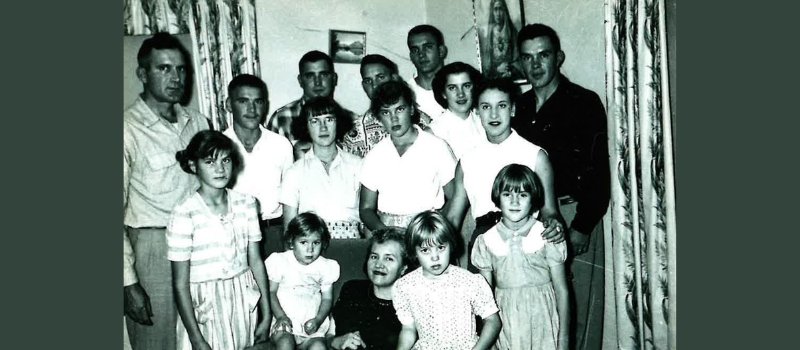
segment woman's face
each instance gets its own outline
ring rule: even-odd
[[[367,276],[374,285],[380,287],[387,287],[392,285],[405,271],[407,267],[403,262],[401,244],[395,241],[385,241],[385,242],[372,244],[369,256],[367,262]]]
[[[332,114],[324,114],[321,115],[310,117],[307,121],[308,130],[313,143],[318,146],[330,146],[335,142],[336,132],[336,117]]]
[[[480,118],[488,140],[493,143],[499,143],[505,140],[511,133],[511,121],[514,111],[514,106],[508,94],[500,90],[492,88],[482,92],[478,98],[477,107],[477,113]]]
[[[492,12],[494,20],[494,22],[499,24],[503,23],[504,17],[503,5],[502,5],[500,1],[494,1],[492,7]]]
[[[462,117],[466,117],[472,108],[473,100],[473,95],[472,90],[474,85],[468,73],[464,72],[457,73],[448,75],[443,94],[448,106],[449,110]]]
[[[405,135],[412,129],[412,115],[414,112],[414,107],[405,100],[402,96],[397,102],[391,105],[382,105],[378,111],[378,118],[385,130],[394,138],[399,138]]]

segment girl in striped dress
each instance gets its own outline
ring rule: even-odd
[[[185,150],[177,152],[176,157],[184,171],[197,175],[200,185],[199,189],[174,208],[167,230],[168,257],[172,265],[173,284],[178,312],[182,322],[178,322],[177,333],[178,349],[224,349],[239,350],[268,339],[268,329],[271,317],[268,301],[268,286],[266,270],[263,264],[259,248],[261,237],[255,198],[227,189],[235,170],[241,163],[231,140],[218,131],[205,130],[195,135]]]

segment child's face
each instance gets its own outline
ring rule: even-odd
[[[217,189],[225,188],[230,180],[232,172],[232,160],[228,151],[221,151],[216,154],[217,157],[211,156],[198,160],[196,164],[192,164],[192,167],[199,179],[202,186]]]
[[[415,248],[417,257],[423,272],[423,276],[428,277],[435,277],[440,275],[449,267],[450,253],[451,252],[449,243],[437,243],[433,245],[424,244]]]
[[[500,207],[502,215],[502,218],[506,224],[524,222],[530,214],[532,206],[531,197],[530,193],[526,192],[510,191],[502,191],[500,194]]]
[[[470,78],[468,73],[464,72],[448,75],[445,84],[443,94],[448,106],[448,109],[463,117],[467,116],[472,107],[472,93],[473,83]]]
[[[490,142],[497,143],[501,142],[507,138],[511,133],[511,126],[510,122],[514,112],[514,106],[508,94],[498,89],[488,89],[479,94],[477,106],[477,112],[480,118],[486,133],[487,138]]]
[[[294,239],[291,244],[291,248],[296,259],[300,263],[304,265],[309,265],[320,256],[322,248],[322,241],[319,233],[311,233],[311,234],[300,236]]]
[[[401,275],[405,271],[406,266],[402,261],[402,248],[399,242],[393,241],[386,241],[382,243],[374,243],[371,248],[370,254],[367,261],[367,274],[370,280],[375,286],[382,287],[391,286]]]

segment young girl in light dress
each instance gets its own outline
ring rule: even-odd
[[[552,349],[565,350],[569,348],[568,339],[569,317],[568,305],[569,295],[564,264],[566,257],[566,246],[564,242],[554,243],[547,242],[540,234],[544,229],[543,223],[534,219],[534,214],[541,208],[543,200],[542,184],[535,173],[526,166],[518,164],[510,164],[501,169],[495,179],[492,189],[492,200],[501,210],[502,217],[499,223],[478,237],[472,250],[472,263],[495,289],[495,297],[500,309],[500,317],[503,326],[496,344],[499,349]]]
[[[450,224],[443,215],[435,211],[427,211],[417,215],[410,223],[406,232],[406,246],[409,253],[415,256],[419,267],[398,280],[394,286],[393,300],[397,316],[402,326],[398,341],[398,349],[439,350],[454,350],[487,349],[493,345],[501,326],[496,305],[489,286],[484,278],[452,264],[451,259],[451,250],[456,243],[457,238]],[[476,333],[476,315],[483,319],[483,327],[479,337]]]
[[[261,237],[255,198],[227,189],[234,173],[241,163],[231,140],[220,132],[208,130],[195,134],[185,150],[177,152],[176,157],[184,171],[197,175],[201,188],[173,209],[167,230],[168,258],[171,262],[176,302],[181,321],[177,327],[177,349],[244,349],[257,342],[266,341],[271,316],[267,296],[267,279],[259,248]],[[262,320],[257,324],[259,308]]]
[[[266,268],[269,274],[270,301],[274,317],[271,333],[271,337],[278,349],[326,349],[325,336],[330,327],[330,312],[332,305],[332,285],[340,276],[340,267],[336,261],[319,256],[327,247],[332,238],[326,224],[318,215],[306,211],[293,218],[287,228],[285,238],[290,250],[284,252],[271,254],[265,261]]]

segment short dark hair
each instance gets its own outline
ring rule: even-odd
[[[540,179],[529,167],[519,164],[509,164],[502,168],[496,176],[492,186],[491,199],[496,206],[500,208],[500,196],[503,191],[522,192],[528,192],[531,196],[531,212],[530,214],[542,208],[544,201],[544,190]]]
[[[442,32],[434,26],[426,24],[421,24],[423,25],[418,25],[410,29],[407,36],[407,40],[411,38],[414,35],[426,33],[429,33],[434,36],[435,40],[438,45],[444,45],[444,38]]]
[[[219,131],[209,130],[203,130],[194,135],[185,149],[176,152],[175,157],[179,163],[182,170],[191,174],[197,174],[190,168],[190,161],[196,164],[202,159],[209,157],[215,157],[221,152],[228,152],[231,159],[233,167],[232,176],[235,176],[241,168],[242,162],[241,156],[238,152],[231,139]],[[233,182],[231,180],[229,187]]]
[[[317,50],[313,50],[306,53],[302,56],[298,64],[298,72],[302,73],[304,64],[318,61],[323,60],[327,63],[331,70],[331,71],[335,71],[334,65],[332,60],[330,56],[322,52]]]
[[[520,94],[520,88],[510,78],[491,78],[489,79],[484,79],[477,85],[477,89],[474,89],[475,93],[475,102],[477,106],[477,101],[482,93],[490,89],[496,89],[509,95],[509,99],[512,103],[516,102],[517,98]]]
[[[353,121],[350,115],[331,97],[315,97],[305,102],[297,118],[293,118],[291,126],[292,133],[298,141],[305,142],[312,142],[308,127],[307,121],[312,117],[327,114],[333,114],[336,120],[336,141],[341,141],[344,137],[353,127]]]
[[[526,40],[535,39],[533,38],[544,36],[549,37],[556,51],[557,52],[561,51],[560,39],[554,29],[546,25],[539,23],[526,25],[522,28],[517,35],[517,47],[521,47],[522,43]]]
[[[472,87],[477,87],[480,83],[482,79],[481,73],[476,69],[470,65],[463,62],[454,62],[443,66],[437,73],[436,73],[432,82],[432,89],[436,100],[442,107],[447,108],[447,100],[442,95],[444,92],[448,76],[452,74],[467,73],[474,86]],[[473,88],[473,100],[473,108],[475,104],[475,96]]]
[[[360,65],[360,69],[363,69],[366,65],[371,64],[380,64],[388,68],[392,74],[399,74],[399,71],[396,63],[395,63],[389,59],[382,55],[376,54],[370,54],[363,57]]]
[[[245,86],[259,89],[264,97],[266,98],[268,95],[267,87],[264,81],[258,77],[254,75],[248,74],[240,74],[233,78],[229,84],[227,89],[228,93],[228,96],[231,96],[234,90],[237,88]]]
[[[180,51],[187,67],[187,73],[191,68],[190,55],[186,49],[176,37],[166,32],[160,32],[155,34],[151,37],[143,41],[137,54],[137,62],[139,67],[148,68],[150,61],[150,57],[153,50],[157,50],[174,49]]]
[[[402,228],[394,226],[389,226],[372,231],[372,236],[369,240],[367,256],[368,257],[374,244],[382,244],[391,241],[398,243],[401,250],[400,262],[404,265],[408,265],[410,261],[410,257],[405,244],[405,233]]]
[[[290,246],[294,239],[311,234],[318,233],[320,236],[322,243],[322,251],[325,251],[330,243],[331,237],[328,227],[324,220],[312,212],[305,212],[297,215],[288,224],[284,239],[287,246]]]
[[[389,81],[380,85],[376,90],[370,105],[370,110],[377,118],[381,107],[391,105],[397,103],[402,97],[409,105],[414,107],[414,113],[411,117],[412,124],[417,124],[420,120],[420,112],[416,105],[416,101],[414,93],[405,81],[399,80],[397,81]]]

